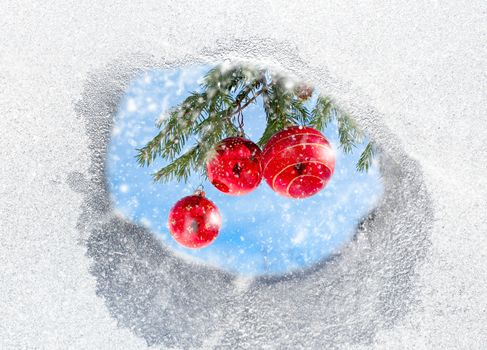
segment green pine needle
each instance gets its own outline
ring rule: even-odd
[[[374,156],[376,152],[375,147],[373,143],[369,142],[362,153],[356,165],[356,169],[361,172],[365,171],[367,172],[371,166],[373,161]]]
[[[213,68],[206,74],[200,87],[202,92],[193,92],[180,104],[171,109],[168,114],[155,124],[160,130],[154,138],[138,151],[136,158],[139,166],[150,166],[156,159],[161,158],[167,161],[166,165],[153,174],[154,182],[167,182],[172,180],[187,181],[192,173],[197,172],[205,176],[205,163],[212,154],[215,145],[225,137],[234,136],[239,132],[236,116],[251,104],[262,102],[266,116],[266,127],[258,143],[262,148],[271,136],[290,125],[307,125],[323,131],[333,119],[337,121],[340,146],[347,154],[364,141],[364,134],[350,116],[339,111],[330,98],[323,96],[319,96],[314,107],[308,110],[306,101],[298,97],[288,78],[259,67],[248,65],[225,66],[221,65]],[[376,152],[373,144],[369,143],[362,153],[356,167],[358,171],[368,171],[371,165]],[[196,143],[188,148],[187,143],[192,139],[197,139]]]
[[[310,127],[311,126],[319,130],[324,130],[327,126],[333,119],[332,111],[333,107],[332,101],[328,97],[324,97],[320,96],[317,100],[316,104],[311,113]]]

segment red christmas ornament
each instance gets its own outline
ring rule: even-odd
[[[266,145],[263,151],[263,175],[270,187],[279,194],[287,197],[296,198],[304,198],[314,195],[325,187],[333,173],[335,165],[335,153],[327,139],[318,131],[310,127],[295,126],[284,129],[272,136]]]
[[[224,193],[232,195],[242,195],[250,192],[256,188],[260,184],[262,177],[262,153],[259,147],[251,141],[242,137],[230,137],[219,142],[214,149],[214,153],[210,158],[206,165],[207,173],[209,180],[217,189]]]
[[[169,214],[168,224],[170,232],[176,241],[187,248],[201,248],[209,245],[215,239],[219,232],[221,225],[221,216],[215,204],[206,198],[203,191],[197,191],[194,195],[188,196],[181,199],[174,205]]]

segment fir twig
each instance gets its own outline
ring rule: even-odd
[[[333,118],[332,110],[333,108],[333,104],[330,98],[319,96],[317,100],[316,104],[311,113],[310,126],[311,126],[319,130],[324,130]]]
[[[337,113],[337,122],[340,146],[344,151],[346,153],[350,153],[358,144],[363,142],[363,134],[355,122],[351,117],[346,114],[339,112],[335,110],[335,113]]]
[[[189,178],[191,171],[195,169],[195,163],[196,155],[199,149],[199,145],[196,145],[175,160],[159,170],[153,174],[153,178],[155,182],[159,181],[163,182],[167,182],[173,179],[181,180],[182,178],[185,182]]]
[[[313,109],[309,112],[306,101],[310,98],[312,91],[306,99],[297,97],[297,89],[292,87],[287,78],[254,66],[240,65],[238,66],[218,66],[210,70],[205,76],[201,85],[201,92],[192,92],[182,103],[170,110],[166,118],[162,118],[156,125],[161,131],[143,147],[138,149],[137,160],[140,166],[150,166],[159,156],[169,163],[153,174],[155,181],[187,180],[192,172],[204,172],[204,164],[211,155],[214,145],[223,138],[236,135],[239,130],[234,123],[234,116],[241,112],[261,96],[267,123],[263,134],[257,144],[264,146],[271,136],[290,125],[309,125],[321,131],[335,118],[337,122],[340,146],[347,154],[364,140],[364,135],[353,120],[346,114],[339,111],[328,97],[319,96]],[[358,171],[367,171],[370,167],[376,149],[370,142],[361,155],[356,167]],[[190,139],[196,139],[196,143],[187,149],[186,145]]]
[[[365,171],[367,172],[372,164],[373,159],[376,152],[375,147],[373,143],[369,142],[362,153],[361,154],[356,166],[357,170],[362,172]]]

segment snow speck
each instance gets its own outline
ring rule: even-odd
[[[137,105],[135,99],[131,98],[127,100],[127,106],[126,108],[128,112],[135,112],[137,109]]]
[[[301,230],[298,230],[294,236],[295,237],[292,237],[291,241],[294,245],[298,245],[302,243],[305,239],[307,235],[307,230],[303,229],[299,229]]]

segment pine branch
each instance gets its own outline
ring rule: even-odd
[[[311,113],[310,126],[311,126],[319,130],[324,130],[331,121],[332,121],[333,117],[332,108],[333,110],[333,104],[330,98],[326,97],[319,96],[317,100],[316,104]]]
[[[310,113],[307,108],[305,104],[305,101],[301,99],[293,97],[290,104],[291,109],[290,110],[291,115],[295,116],[296,117],[292,118],[298,122],[295,124],[305,125],[309,124]]]
[[[365,171],[367,172],[372,164],[373,159],[376,152],[376,151],[375,147],[373,143],[369,142],[362,153],[357,163],[356,168],[357,170],[362,172]]]
[[[167,119],[161,121],[158,126],[163,128],[157,135],[142,148],[137,150],[138,152],[136,157],[140,166],[148,166],[158,157],[172,159],[180,153],[184,146],[189,136],[194,131],[195,123],[199,116],[206,113],[208,109],[208,101],[206,93],[199,93],[193,92],[183,103],[171,110]]]
[[[351,117],[346,114],[340,112],[335,109],[335,113],[337,114],[337,121],[340,146],[344,151],[346,153],[350,153],[352,150],[354,148],[363,141],[363,134],[355,122]]]
[[[232,116],[242,111],[252,103],[255,101],[258,96],[262,94],[262,90],[258,91],[253,94],[252,98],[248,99],[242,106],[238,106],[236,110],[232,112]],[[253,88],[251,92],[253,92],[254,89]]]
[[[206,160],[211,156],[214,147],[222,138],[237,135],[238,129],[234,122],[234,116],[243,111],[260,97],[262,98],[267,124],[258,144],[264,146],[271,136],[290,125],[309,125],[321,131],[335,118],[337,122],[340,146],[347,154],[364,140],[364,135],[353,120],[335,107],[331,99],[324,97],[318,97],[316,104],[310,113],[306,102],[311,96],[314,90],[306,91],[306,98],[300,97],[301,90],[294,87],[286,77],[252,66],[225,66],[221,65],[212,69],[206,74],[200,87],[202,92],[192,92],[181,104],[170,110],[167,117],[157,123],[159,133],[142,148],[138,149],[137,160],[140,166],[149,166],[159,157],[168,160],[168,164],[153,174],[155,181],[166,182],[174,179],[187,181],[192,172],[204,172]],[[370,142],[362,153],[357,165],[357,171],[368,171],[376,150]],[[187,150],[186,144],[192,139],[197,141]]]
[[[148,166],[159,157],[167,159],[171,162],[154,174],[154,180],[164,182],[174,179],[187,181],[191,172],[204,170],[204,165],[212,147],[225,136],[234,135],[239,131],[231,121],[231,117],[256,100],[260,93],[259,89],[265,81],[265,71],[251,69],[243,67],[234,67],[226,70],[216,67],[205,76],[203,84],[204,92],[200,93],[194,92],[179,105],[171,111],[168,118],[164,120],[158,125],[162,130],[144,147],[138,150],[137,159],[141,166]],[[177,158],[187,142],[192,137],[199,139],[198,144]],[[235,99],[231,93],[236,93]]]
[[[196,145],[175,160],[170,163],[153,174],[153,178],[155,182],[168,182],[174,179],[187,181],[190,175],[192,170],[196,169],[195,163],[196,155],[199,149],[199,145]]]
[[[258,80],[265,75],[265,70],[245,65],[235,65],[227,67],[223,65],[219,65],[209,71],[205,77],[203,85],[204,90],[211,91],[221,90],[231,92],[235,92],[245,87],[253,84],[257,80]]]
[[[187,181],[192,172],[196,172],[201,171],[214,145],[221,140],[226,129],[226,124],[219,113],[216,113],[212,116],[211,116],[198,125],[196,129],[200,139],[195,146],[192,147],[182,155],[175,159],[170,163],[153,174],[154,181],[167,182],[174,179]],[[209,128],[205,126],[210,126]]]
[[[264,109],[266,114],[266,118],[267,124],[262,136],[261,137],[257,143],[262,147],[266,144],[272,135],[283,129],[292,123],[287,120],[285,115],[280,114],[279,94],[278,89],[275,85],[272,84],[262,90],[263,102]]]

